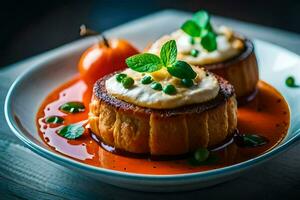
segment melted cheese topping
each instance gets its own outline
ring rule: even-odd
[[[178,59],[183,60],[193,65],[202,65],[215,63],[224,61],[237,55],[243,50],[244,44],[242,40],[235,37],[232,30],[222,25],[217,31],[218,36],[216,37],[217,43],[217,48],[215,51],[209,52],[203,48],[200,42],[201,38],[195,38],[194,44],[190,44],[191,37],[181,30],[178,30],[169,35],[166,35],[157,40],[148,50],[149,53],[159,54],[161,48],[164,43],[172,39],[176,41],[177,45],[178,53]],[[189,53],[194,49],[199,50],[199,54],[195,57]]]
[[[174,108],[187,105],[200,103],[214,99],[217,95],[219,91],[219,87],[217,79],[212,75],[207,73],[201,68],[193,67],[193,70],[197,73],[197,77],[194,80],[194,86],[187,88],[181,85],[180,79],[173,77],[169,74],[165,68],[158,71],[150,74],[153,77],[154,81],[161,83],[163,87],[168,84],[173,84],[177,90],[177,93],[173,95],[166,94],[162,91],[158,91],[151,88],[151,84],[144,85],[140,82],[144,74],[128,69],[122,72],[134,79],[134,84],[131,88],[127,89],[123,87],[123,85],[116,80],[116,75],[113,76],[106,81],[106,89],[109,94],[114,97],[127,102],[140,106],[149,108],[162,109],[167,109]]]

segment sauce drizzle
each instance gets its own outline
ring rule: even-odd
[[[88,116],[88,110],[89,104],[92,94],[92,89],[86,85],[84,81],[80,80],[78,76],[64,84],[52,92],[46,97],[39,110],[36,117],[37,126],[40,136],[52,150],[77,161],[91,165],[104,168],[135,173],[150,174],[174,174],[189,173],[209,170],[226,166],[245,161],[260,155],[274,147],[283,140],[286,135],[289,126],[290,116],[288,106],[283,97],[273,87],[262,81],[259,82],[258,87],[257,96],[249,103],[238,108],[238,128],[241,133],[245,133],[258,134],[268,140],[266,144],[255,147],[242,147],[238,145],[230,139],[227,143],[212,150],[220,159],[215,163],[209,165],[193,166],[189,164],[186,157],[177,158],[172,160],[150,159],[146,157],[130,157],[110,152],[108,147],[102,148],[103,145],[99,145],[96,140],[87,129],[80,138],[73,140],[69,140],[58,135],[57,131],[66,125],[78,123],[84,125]],[[65,103],[72,102],[82,102],[86,108],[83,112],[67,114],[59,110],[60,106]],[[48,116],[57,116],[65,119],[61,124],[50,124],[45,121]]]

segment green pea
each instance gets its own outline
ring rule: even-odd
[[[153,82],[151,85],[151,88],[155,90],[159,90],[158,91],[162,90],[162,85],[161,84],[157,82]]]
[[[122,83],[123,87],[127,89],[133,86],[134,82],[134,80],[130,77],[126,77],[122,79]]]
[[[193,44],[191,45],[195,44],[195,39],[192,37],[190,37],[190,44]]]
[[[128,76],[127,75],[122,73],[121,74],[117,74],[116,76],[116,80],[121,83],[124,78]]]
[[[294,87],[295,85],[295,81],[294,77],[290,76],[286,79],[286,81],[285,82],[288,87]]]
[[[208,159],[209,155],[210,152],[205,148],[200,148],[196,150],[194,154],[194,159],[199,162],[202,162]]]
[[[153,80],[151,76],[145,76],[141,79],[141,83],[144,84],[150,84]]]
[[[176,89],[173,85],[169,84],[167,85],[163,88],[163,92],[170,95],[175,94],[176,94]]]
[[[199,53],[199,51],[195,49],[194,49],[192,49],[190,53],[192,55],[190,56],[197,57]]]
[[[190,87],[194,85],[193,80],[191,79],[181,79],[181,84],[186,87]]]

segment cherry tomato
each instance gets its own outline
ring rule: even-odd
[[[92,46],[85,51],[82,55],[79,62],[78,67],[81,77],[85,82],[89,84],[93,84],[100,78],[110,73],[120,70],[125,69],[127,66],[124,60],[129,57],[138,53],[138,50],[125,40],[121,39],[112,39],[106,42],[100,42]]]

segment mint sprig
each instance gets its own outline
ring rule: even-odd
[[[201,40],[201,44],[203,48],[210,52],[215,50],[217,49],[216,34],[213,30],[210,21],[210,16],[207,11],[201,10],[200,10],[193,15],[192,19],[186,21],[181,27],[182,30],[193,38],[198,36]]]
[[[182,79],[184,78],[189,79],[194,79],[197,75],[189,64],[183,61],[178,61],[177,58],[177,48],[175,40],[170,40],[163,45],[160,52],[160,57],[154,54],[148,53],[144,53],[132,56],[126,59],[126,62],[127,66],[135,71],[142,72],[147,72],[149,73],[154,72],[159,70],[163,67],[166,67],[168,72],[173,76]]]

